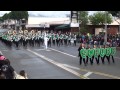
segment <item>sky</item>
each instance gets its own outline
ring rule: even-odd
[[[28,11],[30,17],[66,17],[66,13],[68,16],[70,13],[70,11]],[[5,13],[9,13],[11,11],[0,11],[0,16],[4,15]],[[96,11],[89,11],[89,13],[90,15],[94,13]]]

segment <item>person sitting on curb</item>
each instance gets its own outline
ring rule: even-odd
[[[24,70],[21,70],[19,73],[18,75],[18,73],[14,71],[15,78],[13,79],[28,79],[27,75]]]

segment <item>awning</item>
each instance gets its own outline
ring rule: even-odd
[[[70,28],[70,24],[66,24],[58,26],[54,29],[61,29]]]

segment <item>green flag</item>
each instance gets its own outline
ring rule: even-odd
[[[100,48],[100,56],[103,57],[104,57],[105,54],[106,56],[106,49],[102,48]]]
[[[94,56],[94,49],[88,49],[87,51],[87,55],[90,59],[91,58]]]
[[[82,57],[82,58],[86,58],[87,54],[87,50],[86,49],[82,49],[81,48],[80,53]]]
[[[98,58],[98,57],[100,54],[100,48],[96,48],[95,50],[94,48],[94,57]]]
[[[111,53],[111,48],[106,48],[106,56],[109,56]]]
[[[111,47],[111,55],[115,55],[116,53],[116,47]]]

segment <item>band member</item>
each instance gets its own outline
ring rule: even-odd
[[[60,39],[59,37],[60,41],[59,40],[61,46],[62,44],[63,46],[63,34],[60,34]]]
[[[51,41],[52,39],[50,33],[48,36],[48,46],[52,47],[51,46]]]
[[[99,56],[98,58],[94,56],[92,58],[92,63],[94,59],[96,59],[96,63],[99,64]],[[96,45],[95,44],[93,49],[96,49]]]
[[[19,43],[19,38],[20,37],[16,36],[15,41],[17,49],[18,49]]]
[[[74,44],[76,47],[76,34],[74,34]]]
[[[83,61],[85,66],[86,66],[86,62],[84,57],[83,59],[81,55],[80,52],[80,50],[85,48],[85,45],[84,44],[80,44],[80,47],[78,48],[80,60],[79,62],[81,66],[82,62],[82,59]]]
[[[68,37],[66,33],[64,36],[64,43],[66,47],[67,45],[67,39]]]
[[[88,59],[90,59],[91,66],[92,64],[93,66],[93,62],[92,58],[94,57],[90,58],[87,56],[86,63],[87,65],[88,63]],[[89,44],[86,49],[91,49]]]
[[[56,40],[57,46],[60,46],[59,41],[59,36],[60,35],[56,34]]]
[[[69,35],[68,38],[68,45],[71,45],[71,35]]]
[[[52,36],[53,44],[55,47],[55,42],[56,38],[54,33]]]
[[[104,55],[104,57],[101,57],[102,63],[104,64],[105,57],[108,61],[108,63],[110,63],[109,56]],[[104,50],[107,46],[104,45]]]
[[[109,56],[109,61],[111,57],[114,64],[115,63],[114,58],[114,57],[111,53]],[[110,44],[109,47],[111,47]]]
[[[35,39],[33,38],[35,38],[33,34],[32,37],[31,43],[32,47],[34,47],[34,43]]]

